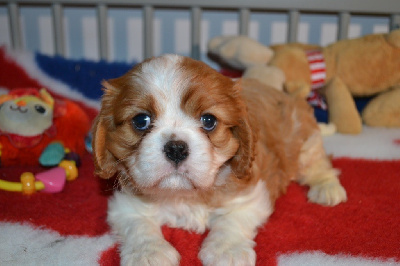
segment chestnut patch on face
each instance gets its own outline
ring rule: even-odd
[[[190,81],[188,87],[182,97],[181,105],[181,109],[186,113],[192,117],[199,120],[205,135],[206,133],[217,152],[225,156],[233,156],[239,146],[231,129],[238,125],[241,118],[243,105],[241,99],[239,89],[231,79],[222,75],[202,62],[198,62],[191,59],[185,58],[182,63],[181,68]]]
[[[106,90],[103,99],[103,106],[102,113],[105,118],[109,118],[110,128],[108,134],[107,147],[112,154],[118,159],[122,159],[136,150],[144,136],[151,130],[152,122],[157,116],[158,110],[156,106],[156,102],[152,94],[149,93],[143,85],[135,80],[135,76],[131,70],[122,77],[110,80],[103,84]]]

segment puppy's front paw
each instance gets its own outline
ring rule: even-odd
[[[247,239],[240,239],[239,241],[235,241],[229,240],[229,237],[225,238],[216,240],[206,239],[200,252],[199,256],[203,264],[203,265],[210,266],[224,265],[233,266],[250,266],[255,265],[256,258],[256,254],[253,248],[254,244],[254,241]]]
[[[163,240],[161,241],[157,241],[142,243],[142,245],[138,247],[134,250],[130,249],[130,252],[124,249],[127,247],[123,247],[121,254],[121,265],[126,266],[140,265],[149,266],[172,266],[179,265],[180,258],[179,254],[167,241]]]
[[[338,181],[334,180],[335,181],[328,181],[320,184],[312,185],[308,193],[308,199],[312,202],[317,203],[323,205],[333,206],[346,201],[347,199],[346,191]]]

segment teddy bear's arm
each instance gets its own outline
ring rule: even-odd
[[[329,121],[335,124],[338,132],[340,133],[353,134],[357,134],[361,133],[362,129],[362,125],[361,118],[358,112],[353,98],[349,90],[346,86],[341,79],[336,77],[331,80],[324,89],[323,92],[325,95],[327,103],[329,110]]]
[[[389,91],[382,93],[373,99],[365,108],[362,113],[363,120],[367,125],[372,126],[398,127],[400,127],[400,86]]]

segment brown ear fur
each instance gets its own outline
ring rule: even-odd
[[[232,160],[231,167],[237,178],[242,179],[248,179],[252,176],[251,170],[255,155],[255,145],[257,137],[256,136],[256,130],[251,127],[251,123],[247,107],[242,97],[240,92],[242,88],[240,79],[236,84],[234,88],[236,91],[236,95],[240,96],[239,103],[241,110],[239,124],[233,128],[233,133],[235,137],[239,140],[239,148],[236,154]]]
[[[108,150],[106,146],[107,133],[107,129],[102,118],[98,116],[95,121],[92,131],[93,135],[92,145],[93,149],[93,156],[95,168],[95,173],[101,177],[106,179],[111,177],[115,174],[117,170],[115,164],[116,161],[114,157]]]
[[[112,108],[114,100],[117,94],[117,90],[108,81],[103,81],[102,83],[104,90],[104,94],[102,100],[102,105],[100,113],[96,119],[94,125],[92,129],[93,137],[92,143],[93,151],[93,156],[95,168],[95,173],[103,178],[110,178],[117,172],[116,161],[115,157],[111,153],[107,148],[106,141],[107,143],[107,136],[110,129],[107,127],[106,118],[111,116],[112,112]]]

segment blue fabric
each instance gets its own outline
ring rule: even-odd
[[[328,123],[328,111],[320,109],[322,108],[315,107],[314,110],[314,114],[318,122],[327,123]],[[357,110],[358,110],[360,114],[362,111],[369,102],[373,97],[361,97],[357,98],[354,98],[356,104]]]
[[[88,98],[95,100],[101,99],[102,92],[101,81],[121,76],[134,66],[137,62],[127,63],[111,63],[104,61],[97,62],[85,60],[74,60],[66,59],[60,56],[49,56],[38,53],[35,53],[35,59],[40,69],[53,78],[65,83],[75,90],[80,92]]]

